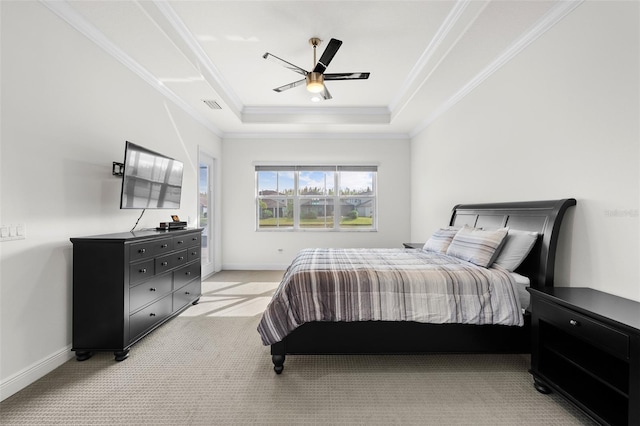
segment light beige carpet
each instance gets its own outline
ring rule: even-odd
[[[0,423],[4,425],[47,424],[82,425],[243,425],[251,424],[306,425],[568,425],[592,424],[588,418],[557,395],[543,395],[534,390],[528,371],[530,357],[523,355],[304,356],[287,356],[283,375],[273,373],[268,347],[262,346],[256,328],[260,314],[248,316],[259,299],[270,292],[282,273],[264,272],[226,272],[217,274],[204,285],[203,303],[192,308],[155,331],[133,347],[127,360],[116,364],[111,353],[100,353],[85,362],[70,361],[22,391],[0,403]]]

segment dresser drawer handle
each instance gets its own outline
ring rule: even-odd
[[[143,268],[138,271],[143,274],[147,272],[147,269],[145,268]]]
[[[191,251],[191,255],[197,255],[197,251],[193,251],[192,253]]]
[[[185,294],[186,295],[190,295],[190,292],[186,291]]]
[[[179,258],[178,256],[178,260],[184,260],[184,256],[180,256]]]
[[[146,249],[144,248],[142,248],[138,250],[138,253],[144,254],[146,251]]]
[[[165,261],[161,263],[161,266],[166,266],[169,264],[167,263],[169,262]]]
[[[192,241],[197,241],[198,239],[198,237],[194,237],[193,236]]]
[[[161,248],[167,248],[168,246],[168,244],[163,244],[162,243]]]
[[[154,317],[157,315],[154,313],[150,313],[149,315],[150,317]]]
[[[156,288],[151,287],[149,290],[149,291],[154,292],[156,291]]]
[[[177,240],[177,244],[182,244],[185,242],[183,240],[179,240],[178,242]]]
[[[188,276],[192,274],[191,273],[190,271],[186,271],[188,272],[184,272],[186,273],[184,274]]]
[[[569,322],[570,325],[573,326],[579,326],[580,324],[579,322],[573,319],[572,318]]]

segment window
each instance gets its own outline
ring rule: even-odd
[[[371,231],[377,229],[376,204],[376,188],[377,166],[256,166],[256,213],[258,230],[278,230]]]

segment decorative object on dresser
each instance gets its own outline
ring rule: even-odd
[[[117,362],[126,359],[132,345],[163,323],[177,315],[191,304],[196,304],[201,294],[201,228],[167,232],[151,230],[100,235],[71,239],[73,246],[73,340],[72,348],[78,361],[86,360],[96,351],[113,351]]]
[[[514,306],[528,307],[529,297],[523,286],[541,287],[553,286],[556,249],[563,217],[568,208],[576,205],[576,199],[569,198],[557,200],[457,205],[453,209],[448,225],[441,234],[451,234],[452,244],[458,235],[455,230],[461,230],[466,226],[504,233],[506,228],[537,234],[535,242],[522,262],[510,272],[505,268],[489,269],[449,256],[443,243],[440,253],[422,253],[430,250],[404,249],[355,249],[355,257],[346,249],[316,249],[316,254],[306,250],[301,251],[288,269],[264,314],[258,328],[264,345],[270,345],[274,372],[282,374],[286,354],[369,354],[454,352],[459,353],[530,353],[529,312],[519,312]],[[509,310],[513,318],[518,315],[518,323],[496,322],[497,315],[478,314],[475,318],[491,317],[491,321],[453,320],[449,317],[424,320],[430,314],[444,311],[433,309],[390,309],[389,306],[409,306],[412,302],[396,302],[404,297],[424,301],[421,306],[437,299],[427,297],[434,286],[425,285],[426,280],[416,276],[435,269],[422,264],[421,258],[438,257],[449,262],[446,267],[456,271],[462,261],[469,269],[480,268],[479,274],[503,276],[510,286],[487,283],[474,287],[493,288],[485,294],[511,294],[493,305],[486,300],[478,306]],[[391,294],[398,300],[385,302],[386,311],[382,314],[380,298]],[[367,290],[363,284],[394,289],[385,293]],[[303,289],[304,299],[298,298],[293,289]],[[467,312],[461,305],[446,312]],[[367,258],[379,258],[380,263],[363,261]],[[512,272],[525,280],[526,284],[518,282]],[[317,290],[305,291],[310,282]],[[521,293],[526,296],[526,302],[518,301]],[[461,274],[442,274],[460,279]],[[414,316],[407,316],[397,319],[405,311]],[[467,235],[472,230],[464,230],[463,237],[469,239]],[[375,302],[358,302],[373,297]],[[302,324],[296,323],[302,316],[306,316]],[[461,288],[460,283],[446,288]],[[413,296],[422,290],[425,296]],[[483,244],[477,245],[483,255]],[[332,263],[338,257],[346,260]],[[306,303],[313,298],[312,306]],[[307,319],[313,315],[318,319]]]
[[[531,288],[532,316],[531,326],[533,339],[530,371],[534,378],[534,386],[542,393],[549,393],[554,390],[583,410],[597,422],[608,425],[640,425],[640,303],[587,288],[566,287],[562,288]]]

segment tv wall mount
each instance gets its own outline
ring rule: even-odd
[[[114,162],[113,161],[112,171],[112,175],[117,176],[123,176],[124,174],[124,163]]]

